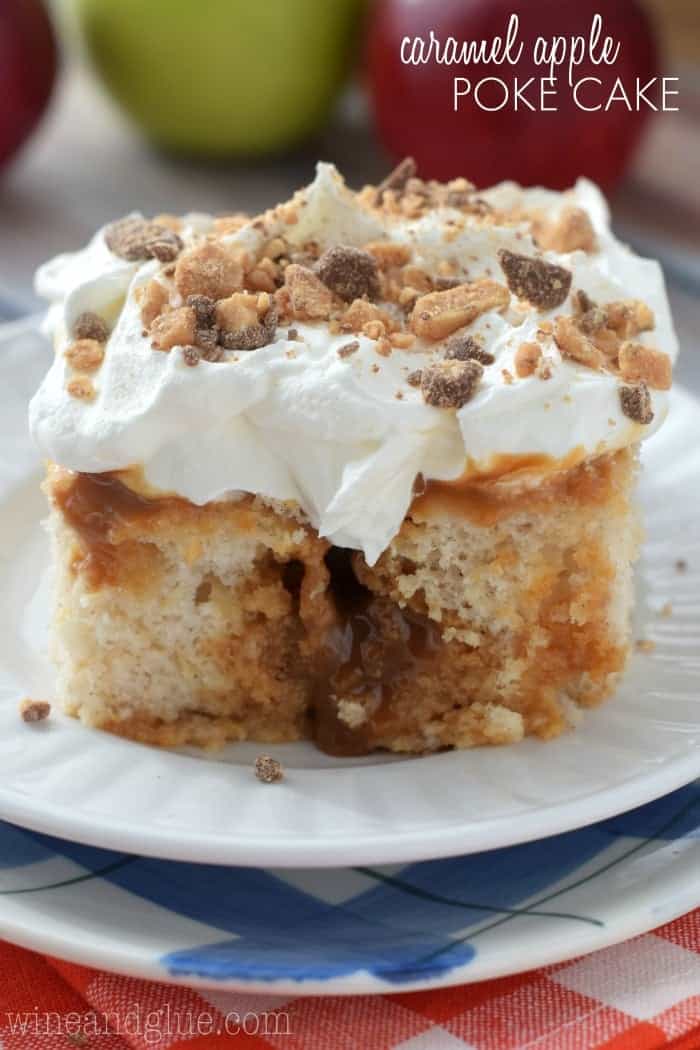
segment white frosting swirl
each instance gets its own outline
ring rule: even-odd
[[[399,529],[411,500],[416,474],[438,480],[455,480],[468,462],[486,469],[495,455],[544,454],[560,460],[579,447],[589,454],[621,448],[652,433],[667,415],[667,395],[653,392],[654,423],[643,428],[622,415],[616,377],[562,359],[553,343],[546,351],[553,362],[553,377],[546,382],[534,376],[506,383],[503,369],[515,374],[513,359],[519,344],[533,339],[541,321],[571,309],[570,304],[544,315],[514,300],[506,311],[483,314],[470,330],[497,359],[485,372],[475,396],[457,412],[428,406],[405,376],[431,359],[426,346],[379,356],[374,341],[359,335],[360,350],[342,359],[336,352],[351,337],[330,334],[327,323],[294,324],[304,342],[290,342],[281,328],[274,343],[226,362],[186,367],[180,353],[155,353],[143,333],[136,293],[159,269],[157,261],[131,263],[111,254],[100,230],[83,251],[59,256],[38,270],[37,290],[52,302],[45,326],[56,342],[57,356],[30,407],[30,428],[43,455],[71,470],[95,472],[142,466],[148,484],[199,504],[245,492],[299,503],[320,533],[339,545],[361,549],[372,564]],[[312,239],[324,247],[340,243],[359,246],[381,238],[412,245],[415,264],[433,273],[442,260],[456,260],[472,280],[485,275],[502,280],[497,254],[502,247],[526,254],[537,252],[527,225],[493,225],[469,217],[455,237],[448,223],[464,217],[450,208],[435,209],[416,220],[385,216],[362,207],[332,166],[321,164],[314,182],[298,197],[299,222],[279,228],[289,242],[300,246]],[[633,297],[644,300],[655,313],[656,328],[638,339],[676,358],[677,346],[659,264],[638,258],[612,236],[605,201],[591,183],[581,180],[567,195],[503,184],[481,195],[496,208],[543,208],[550,215],[571,202],[587,210],[598,236],[598,252],[545,253],[545,258],[573,271],[573,286],[600,303]],[[68,366],[62,351],[77,315],[92,309],[114,323],[91,403],[67,395]],[[210,218],[196,215],[185,217],[184,242],[209,228]],[[263,234],[250,224],[229,237],[255,249]]]

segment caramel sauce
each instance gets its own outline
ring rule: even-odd
[[[177,502],[172,498],[152,499],[135,492],[121,481],[118,472],[69,474],[52,487],[52,498],[66,521],[74,530],[80,539],[83,555],[79,562],[80,571],[84,573],[91,588],[97,588],[104,582],[113,582],[117,575],[119,553],[111,534],[117,529],[127,527],[134,520],[156,515],[164,506]]]
[[[429,663],[441,645],[440,629],[434,622],[385,598],[377,597],[357,580],[351,565],[352,551],[332,547],[326,557],[337,614],[336,622],[325,632],[318,654],[312,697],[313,735],[317,746],[326,753],[337,756],[355,756],[367,754],[372,750],[373,727],[385,711],[401,681]],[[358,703],[366,716],[354,727],[340,717],[339,705],[344,702]]]
[[[381,717],[402,679],[428,663],[441,644],[439,627],[427,618],[409,610],[403,610],[390,601],[372,594],[356,577],[351,564],[352,552],[332,547],[325,558],[329,573],[330,623],[318,623],[319,637],[309,639],[312,652],[311,691],[312,727],[316,744],[329,755],[358,756],[371,752],[372,725]],[[81,553],[74,564],[92,588],[117,581],[123,555],[119,547],[127,540],[129,527],[185,501],[169,496],[154,499],[130,488],[122,479],[121,472],[94,473],[73,473],[55,472],[51,488],[53,500],[80,541]],[[296,559],[280,567],[284,588],[292,595],[296,612],[299,616],[307,567]],[[367,718],[354,729],[339,717],[339,702],[344,700],[361,704]]]
[[[585,449],[578,445],[565,458],[557,459],[544,454],[500,455],[492,457],[486,469],[478,470],[470,460],[463,474],[453,481],[424,481],[416,492],[409,514],[413,521],[424,521],[437,516],[462,517],[477,525],[489,526],[521,510],[535,509],[561,495],[579,500],[596,499],[597,479],[609,476],[604,465],[608,458],[603,456],[593,461],[593,470],[585,460]]]

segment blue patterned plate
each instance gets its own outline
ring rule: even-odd
[[[540,841],[469,856],[402,866],[312,870],[226,867],[159,860],[100,850],[0,824],[0,937],[77,962],[145,978],[209,988],[299,995],[385,992],[465,982],[511,973],[588,952],[650,929],[700,904],[700,782],[696,782],[648,805],[590,827]]]

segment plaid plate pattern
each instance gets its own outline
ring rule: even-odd
[[[427,943],[454,945],[467,953],[452,963],[471,969],[482,952],[498,951],[516,966],[542,938],[562,936],[574,956],[577,932],[613,922],[629,896],[635,898],[632,916],[646,897],[647,914],[669,914],[673,894],[697,871],[700,789],[696,782],[651,804],[587,829],[506,850],[403,867],[329,872],[269,871],[184,865],[108,853],[0,824],[0,918],[18,940],[41,929],[44,943],[75,944],[83,961],[101,940],[119,937],[124,970],[151,971],[182,980],[187,966],[208,977],[207,991],[115,974],[36,954],[0,942],[0,1050],[38,1050],[88,1046],[100,1050],[139,1050],[238,1046],[271,1050],[643,1050],[700,1048],[700,909],[627,941],[551,965],[503,978],[421,991],[402,990],[416,974]],[[308,973],[324,973],[330,987],[350,963],[381,976],[380,995],[303,997]],[[245,975],[246,959],[256,985],[248,991],[224,991],[226,975]],[[283,974],[294,980],[293,994],[276,995],[258,991]],[[481,900],[490,915],[479,914],[478,883],[484,884]]]
[[[602,948],[682,913],[697,902],[696,875],[700,861],[700,784],[694,783],[650,804],[595,825],[542,840],[484,853],[406,865],[325,870],[240,868],[166,861],[93,848],[0,823],[0,933],[21,928],[32,934],[30,944],[139,977],[187,985],[300,995],[409,992],[421,987],[463,983],[551,963]],[[582,992],[575,976],[558,984],[574,992]],[[83,932],[78,951],[73,931],[76,926]]]
[[[563,964],[502,979],[442,990],[345,999],[337,997],[303,999],[229,993],[205,993],[104,973],[31,953],[0,943],[0,1045],[6,1050],[65,1050],[73,1046],[109,1050],[174,1050],[236,1046],[269,1050],[579,1050],[653,1050],[663,1047],[685,1050],[700,1047],[700,911],[695,911],[644,936]]]

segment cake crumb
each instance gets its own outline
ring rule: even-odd
[[[654,651],[656,647],[656,643],[654,641],[647,639],[640,639],[635,642],[635,650],[642,653],[650,653]]]
[[[49,702],[25,698],[20,703],[19,708],[22,719],[25,723],[34,723],[46,720],[49,716],[51,711],[51,706]]]
[[[282,767],[280,762],[268,755],[260,755],[256,758],[254,769],[256,778],[264,783],[272,783],[282,780],[284,775]]]
[[[688,568],[688,562],[684,559],[677,559],[675,563],[675,567],[677,572],[681,573],[685,573]]]
[[[672,604],[670,601],[666,601],[659,611],[659,615],[664,618],[668,618],[672,616],[673,610]]]
[[[343,359],[348,357],[357,352],[361,346],[358,340],[353,340],[340,347],[337,351],[338,356]]]
[[[406,377],[406,381],[408,385],[417,388],[421,386],[422,378],[422,369],[417,369],[410,372]]]
[[[338,701],[337,708],[338,719],[351,729],[357,729],[368,721],[367,709],[357,701],[342,699]]]

